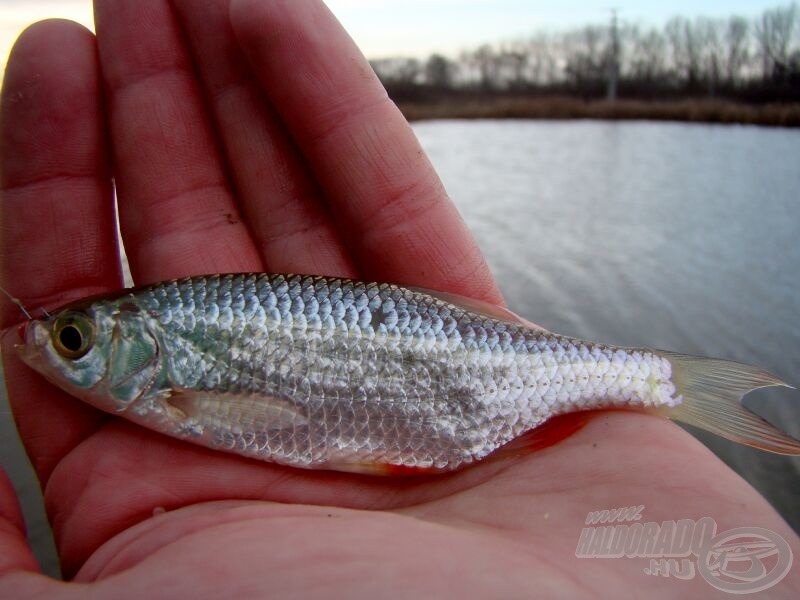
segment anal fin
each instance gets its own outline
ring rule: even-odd
[[[394,477],[403,477],[427,475],[431,475],[443,472],[445,470],[434,467],[423,467],[363,461],[332,461],[325,464],[324,468],[337,471],[375,476]]]
[[[590,421],[594,414],[592,410],[556,416],[537,427],[524,433],[491,453],[485,460],[495,460],[521,456],[545,449],[556,444],[578,432]]]

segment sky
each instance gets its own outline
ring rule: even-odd
[[[488,42],[498,42],[521,38],[540,30],[558,31],[591,23],[607,22],[612,7],[618,9],[620,18],[628,22],[659,26],[676,14],[692,18],[698,16],[728,16],[735,13],[750,17],[758,15],[766,8],[787,4],[789,0],[659,0],[563,0],[559,1],[503,0],[328,0],[328,4],[368,57],[405,56],[424,57],[435,51],[454,57],[462,50]],[[0,0],[0,71],[5,62],[14,40],[27,25],[37,20],[53,17],[69,18],[93,28],[91,0]]]

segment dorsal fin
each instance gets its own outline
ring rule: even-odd
[[[547,330],[519,316],[507,308],[485,301],[467,297],[450,292],[444,292],[410,285],[407,289],[434,297],[448,304],[451,304],[467,311],[479,314],[492,319],[515,324],[538,330],[545,333],[549,333]]]

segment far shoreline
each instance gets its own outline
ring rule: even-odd
[[[536,97],[535,96],[458,96],[419,100],[396,100],[397,105],[408,121],[447,119],[525,119],[548,120],[589,119],[606,120],[641,120],[753,125],[785,127],[800,127],[800,103],[780,103],[752,104],[720,99],[642,100],[586,100],[565,96]]]

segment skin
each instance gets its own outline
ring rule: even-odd
[[[116,179],[122,235],[137,284],[199,273],[255,270],[310,272],[416,284],[501,303],[501,298],[481,253],[403,118],[392,104],[355,46],[321,2],[310,0],[95,1],[97,37],[70,21],[46,21],[32,26],[18,39],[6,72],[0,117],[2,168],[2,281],[27,306],[52,308],[70,300],[120,288],[110,176]],[[656,597],[721,595],[698,576],[689,581],[644,575],[647,559],[580,560],[573,555],[588,511],[644,504],[644,522],[714,517],[721,531],[740,526],[764,527],[782,535],[800,557],[798,538],[758,493],[683,430],[660,418],[634,413],[602,413],[565,441],[525,457],[486,463],[451,476],[387,479],[327,472],[305,472],[221,454],[172,440],[93,410],[46,383],[14,356],[20,313],[10,302],[2,301],[3,356],[9,394],[19,430],[41,483],[68,584],[41,575],[25,539],[20,511],[9,483],[0,477],[0,595],[7,597],[143,597],[165,594],[194,598],[267,595],[371,596],[391,590],[393,594],[529,596],[623,595]],[[799,597],[800,579],[796,566],[770,593],[774,597]]]

